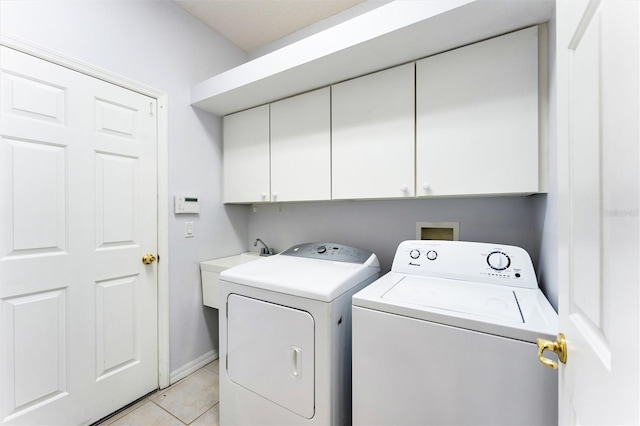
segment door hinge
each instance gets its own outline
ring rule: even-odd
[[[149,115],[152,116],[154,115],[153,106],[153,102],[150,102],[149,106],[150,105]]]

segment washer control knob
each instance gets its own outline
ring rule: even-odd
[[[409,254],[412,259],[416,259],[419,258],[421,253],[420,252],[418,249],[412,249]]]
[[[317,253],[321,253],[319,254],[325,253],[327,249],[326,248],[324,245],[323,246],[319,246],[317,249]]]
[[[428,259],[433,261],[438,257],[438,253],[436,251],[432,250],[431,250],[426,253],[427,260]]]
[[[494,251],[487,256],[487,262],[490,267],[495,270],[501,271],[507,269],[510,265],[510,259],[508,255],[500,251]]]

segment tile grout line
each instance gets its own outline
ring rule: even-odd
[[[205,415],[208,411],[212,409],[217,405],[219,405],[219,401],[208,408],[200,415],[190,423],[188,424],[190,425],[194,423],[199,419]]]
[[[186,426],[190,423],[186,423],[182,421],[182,420],[172,413],[154,401],[152,400],[149,401],[154,404],[161,409],[170,415],[181,423],[182,425]]]
[[[188,423],[180,418],[154,400],[158,399],[160,395],[166,396],[172,387],[173,390],[185,387],[188,380],[192,376],[200,371],[206,370],[206,371],[215,375],[218,381],[219,379],[219,374],[209,367],[209,365],[206,365],[201,368],[197,370],[193,373],[170,386],[157,394],[156,398],[149,400],[159,407],[164,411],[168,413],[173,417],[177,419],[181,424],[186,425],[190,425],[205,414],[219,403],[219,398],[215,403],[208,407],[194,419]]]

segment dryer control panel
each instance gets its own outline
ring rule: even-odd
[[[530,256],[524,249],[514,246],[461,241],[411,240],[403,242],[399,245],[395,255],[391,271],[409,274],[503,285],[526,288],[538,288],[536,276]]]
[[[365,250],[341,244],[333,243],[312,242],[296,245],[281,253],[282,255],[311,258],[318,259],[341,262],[357,263],[362,264],[366,262],[373,254],[372,252]]]

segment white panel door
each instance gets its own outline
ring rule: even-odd
[[[271,104],[270,134],[271,138],[271,200],[275,202],[319,200],[329,200],[331,196],[331,173],[330,88],[327,87],[280,101]]]
[[[223,120],[223,171],[224,203],[242,203],[265,202],[270,201],[270,151],[269,128],[269,105],[264,105],[226,116]]]
[[[416,105],[416,189],[418,196],[530,193],[538,191],[538,28],[534,27],[426,58],[417,62]]]
[[[640,251],[639,247],[640,155],[640,4],[636,1],[557,2],[558,154],[559,325],[567,340],[567,363],[560,366],[560,389],[559,420],[561,424],[640,424]]]
[[[140,259],[145,252],[157,254],[156,123],[155,100],[5,47],[1,47],[0,212],[0,421],[4,424],[89,424],[157,388],[157,265],[144,266]]]
[[[332,199],[391,198],[413,197],[414,193],[415,107],[415,65],[411,63],[351,80],[332,86]]]
[[[227,301],[227,373],[233,382],[307,419],[311,419],[315,412],[315,392],[314,318],[307,312],[234,294],[230,294]]]

